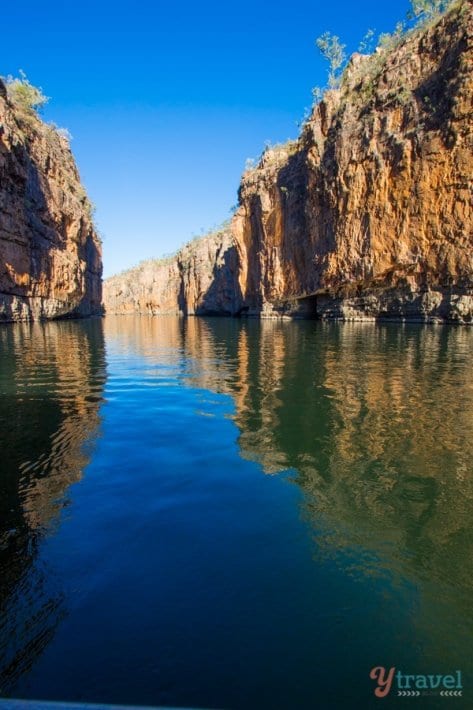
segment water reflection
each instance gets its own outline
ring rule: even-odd
[[[260,613],[269,629],[294,634],[289,651],[310,666],[313,650],[320,664],[333,659],[333,682],[345,650],[358,654],[357,683],[371,663],[399,664],[414,645],[409,660],[423,658],[426,665],[404,671],[444,673],[460,667],[465,673],[471,656],[473,545],[472,530],[473,390],[470,376],[473,330],[462,328],[361,324],[329,324],[202,319],[107,317],[106,321],[6,327],[0,330],[2,357],[0,416],[5,445],[1,479],[0,660],[4,690],[29,668],[48,643],[65,614],[92,636],[90,656],[68,634],[67,621],[54,638],[63,637],[54,653],[75,652],[73,683],[93,667],[103,683],[103,699],[108,700],[119,679],[130,696],[148,683],[147,702],[156,698],[151,644],[159,656],[164,680],[176,677],[176,698],[196,656],[192,648],[186,656],[189,628],[176,634],[184,620],[202,630],[195,637],[219,659],[243,647]],[[83,497],[57,555],[48,556],[40,544],[67,512],[69,485],[81,478],[100,430],[99,407],[105,382],[104,328],[109,369],[102,455]],[[306,540],[291,538],[295,549],[284,547],[285,531],[259,527],[267,496],[277,488],[288,502],[298,501],[314,542],[307,545],[308,566],[315,571],[315,583],[300,561]],[[233,449],[235,430],[222,416],[230,410],[211,403],[208,391],[231,395],[240,456],[258,463],[266,474],[289,476],[297,493],[292,499],[282,485],[259,488],[254,466],[243,466]],[[223,419],[231,445],[213,449],[210,437],[199,447],[200,415]],[[382,632],[387,615],[399,616],[399,638],[378,642],[393,655],[375,659],[365,642]],[[277,576],[280,570],[292,578],[287,595],[306,584],[309,597],[299,619]],[[72,611],[73,591],[64,584],[75,584],[83,568],[94,574],[85,599]],[[229,602],[219,617],[228,633],[212,648],[208,629],[227,594]],[[354,600],[335,589],[319,593],[333,566],[339,586],[349,574]],[[57,656],[52,652],[42,667],[46,689],[54,688]],[[78,545],[83,567],[63,558],[83,529],[91,531]],[[227,557],[227,547],[212,547],[231,527],[233,551],[242,550],[242,559]],[[194,678],[215,687],[214,668],[201,663]],[[281,662],[254,641],[254,652],[279,671]],[[242,491],[220,475],[219,465],[234,473],[243,477]],[[138,659],[134,679],[122,672],[121,660]],[[321,604],[305,638],[314,593]],[[331,597],[338,591],[347,608],[339,609]],[[109,665],[100,657],[115,650],[117,658]],[[346,635],[355,628],[363,637],[355,643]],[[159,646],[159,632],[177,655]],[[208,398],[205,407],[194,411],[200,396]],[[195,610],[189,600],[188,588],[198,600]],[[239,592],[249,605],[237,609]],[[236,495],[242,506],[230,511]],[[130,458],[123,470],[115,462]],[[198,571],[188,570],[190,556]]]
[[[81,478],[100,426],[99,408],[105,377],[104,347],[102,321],[96,320],[82,323],[69,322],[4,326],[0,330],[0,423],[3,439],[0,485],[0,670],[1,686],[4,691],[29,667],[54,634],[54,630],[65,612],[64,595],[54,576],[40,558],[40,542],[54,527],[62,510],[68,505],[67,487]]]
[[[180,352],[184,376],[194,386],[233,395],[241,456],[259,462],[268,474],[289,470],[305,494],[303,514],[314,529],[315,555],[332,557],[344,565],[348,573],[370,577],[385,577],[391,585],[415,588],[412,623],[430,628],[432,659],[446,662],[454,638],[463,652],[472,632],[473,538],[471,523],[473,504],[473,384],[471,380],[473,337],[472,329],[370,324],[330,324],[174,319],[107,319],[107,335],[140,350],[147,358]]]

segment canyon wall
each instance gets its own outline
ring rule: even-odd
[[[241,300],[239,295],[238,272],[239,267],[236,249],[230,229],[225,228],[189,243],[175,255],[166,259],[146,261],[136,267],[104,281],[104,303],[109,314],[192,315],[235,314],[241,306]]]
[[[470,3],[463,2],[428,27],[420,28],[370,56],[354,55],[346,69],[340,89],[329,91],[308,120],[298,141],[265,152],[257,168],[244,174],[240,189],[240,207],[233,223],[240,260],[240,290],[250,313],[287,313],[349,318],[404,317],[472,322],[473,310],[473,228],[472,205],[473,143],[472,133],[473,61],[473,17]]]
[[[67,140],[52,126],[41,121],[33,110],[17,104],[8,95],[6,86],[0,79],[0,321],[19,321],[70,316],[85,316],[102,312],[101,274],[102,270],[100,241],[94,229],[91,213],[91,206],[83,187]]]
[[[473,14],[470,2],[457,2],[448,13],[401,36],[388,38],[372,55],[353,54],[338,89],[328,91],[305,124],[298,139],[266,150],[255,168],[244,173],[239,190],[239,207],[223,240],[210,236],[164,263],[150,262],[105,283],[106,312],[119,313],[243,314],[272,317],[289,316],[367,320],[386,318],[473,323],[473,228],[472,199],[473,151]]]

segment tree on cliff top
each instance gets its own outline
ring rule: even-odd
[[[316,45],[324,57],[329,63],[329,69],[328,84],[331,89],[338,87],[340,80],[340,74],[346,60],[345,45],[341,44],[339,37],[328,32],[326,32],[316,39]]]
[[[423,20],[427,20],[434,18],[445,11],[453,2],[453,0],[411,0],[411,11],[409,14],[409,18],[419,18],[421,22]]]
[[[378,47],[390,50],[396,46],[406,33],[422,27],[429,21],[434,20],[449,9],[453,5],[457,4],[462,0],[410,0],[411,10],[407,13],[407,18],[412,24],[409,30],[405,21],[397,22],[394,33],[382,33],[378,39]],[[338,36],[326,31],[319,37],[315,41],[317,47],[329,64],[328,81],[328,88],[333,89],[339,88],[342,80],[343,71],[346,65],[347,57],[345,51],[346,45],[342,44]],[[374,30],[370,29],[361,42],[358,51],[363,52],[371,51],[374,38]],[[314,87],[313,94],[316,105],[322,99],[325,89]]]
[[[48,102],[49,98],[44,95],[41,88],[36,87],[29,82],[24,72],[20,70],[20,77],[16,78],[9,76],[6,81],[7,91],[9,99],[17,106],[21,109],[28,112],[37,112]]]

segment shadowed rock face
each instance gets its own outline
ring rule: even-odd
[[[21,110],[7,100],[5,88],[2,83],[0,89],[0,321],[31,320],[69,316],[85,316],[101,312],[101,246],[92,223],[90,206],[67,142],[52,127],[45,124],[32,113]]]
[[[341,89],[329,92],[308,121],[297,144],[266,152],[257,168],[244,175],[240,190],[240,206],[233,225],[241,264],[240,285],[245,303],[253,313],[291,312],[308,305],[298,297],[315,297],[312,310],[321,317],[368,318],[391,316],[471,322],[473,318],[473,221],[471,208],[473,59],[473,23],[470,3],[462,3],[431,27],[407,36],[393,51],[382,50],[369,57],[353,56]]]
[[[131,313],[173,315],[209,315],[213,314],[230,315],[237,313],[241,306],[238,282],[238,260],[232,235],[229,229],[224,229],[186,245],[174,257],[158,261],[150,260],[120,275],[110,278],[104,282],[104,301],[107,314],[126,314]]]
[[[166,263],[149,262],[105,283],[105,306],[108,313],[244,313],[263,316],[285,315],[356,320],[395,318],[429,321],[473,322],[473,222],[471,196],[473,165],[472,109],[473,83],[473,17],[470,3],[463,2],[428,27],[407,34],[398,45],[369,56],[353,55],[340,89],[329,91],[305,126],[298,141],[265,151],[258,166],[243,175],[239,193],[239,207],[229,229],[188,246]]]

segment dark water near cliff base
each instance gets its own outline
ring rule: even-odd
[[[313,708],[421,707],[472,707],[473,566],[473,388],[472,383],[473,329],[392,325],[291,323],[221,320],[125,317],[98,321],[5,326],[0,329],[0,413],[2,457],[0,483],[0,689],[8,697],[222,708]],[[427,697],[375,699],[369,670],[377,664],[411,674],[462,673],[464,698]]]

